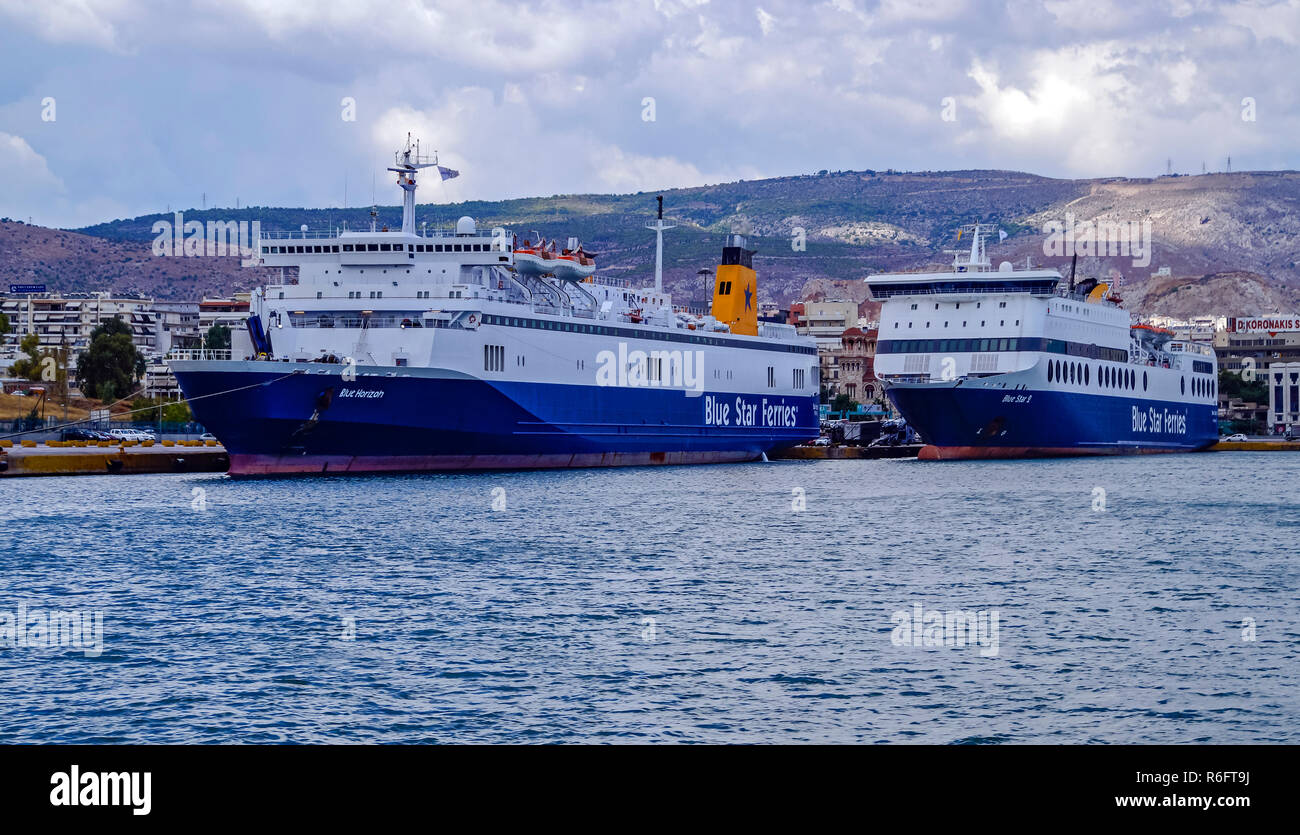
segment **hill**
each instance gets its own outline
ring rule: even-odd
[[[136,293],[163,299],[198,299],[204,296],[219,296],[256,286],[269,274],[263,269],[240,269],[238,258],[158,258],[153,256],[150,244],[128,238],[116,239],[48,228],[0,219],[0,291],[7,290],[9,284],[45,284],[51,291],[68,292],[109,291],[122,294]]]
[[[1273,312],[1295,305],[1300,294],[1300,172],[1249,172],[1141,179],[1062,180],[1011,171],[882,172],[866,171],[831,172],[664,191],[666,215],[679,226],[665,235],[665,281],[679,300],[703,300],[709,283],[696,273],[715,265],[725,233],[748,233],[760,276],[760,299],[786,303],[807,293],[858,298],[854,283],[872,272],[943,265],[951,258],[942,251],[957,246],[956,229],[971,221],[996,224],[1009,238],[991,249],[992,258],[1068,268],[1068,258],[1045,256],[1043,225],[1052,220],[1150,222],[1152,255],[1149,265],[1137,265],[1128,257],[1081,257],[1079,274],[1120,280],[1131,307],[1142,312]],[[164,298],[189,298],[247,288],[261,282],[260,270],[241,270],[235,258],[154,258],[150,252],[153,222],[173,217],[161,214],[108,222],[70,232],[0,222],[0,282],[42,281],[54,289],[134,290]],[[573,196],[417,206],[417,222],[446,228],[462,215],[473,215],[482,226],[504,225],[525,236],[537,230],[546,238],[580,237],[605,273],[645,281],[653,274],[653,236],[642,227],[653,217],[653,193]],[[369,226],[369,209],[254,208],[186,210],[185,220],[260,221],[265,231]],[[394,227],[400,223],[400,207],[381,207],[378,222]],[[801,228],[807,248],[791,246]],[[1164,265],[1171,275],[1152,277]]]

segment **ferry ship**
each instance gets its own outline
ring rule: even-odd
[[[1108,284],[1091,280],[1067,283],[1056,269],[1015,269],[1006,261],[993,269],[979,225],[975,225],[970,250],[955,251],[951,272],[877,274],[866,279],[873,299],[882,302],[875,371],[892,403],[925,442],[921,459],[1009,458],[1194,451],[1205,449],[1217,441],[1217,359],[1210,345],[1175,340],[1171,331],[1133,322]]]
[[[480,229],[471,217],[461,217],[451,230],[415,229],[415,195],[419,171],[437,163],[408,142],[391,167],[403,192],[402,230],[343,231],[262,234],[255,261],[281,270],[279,281],[253,292],[246,330],[235,332],[230,351],[175,351],[168,361],[196,417],[227,447],[234,476],[709,463],[754,460],[818,436],[818,361],[815,344],[788,325],[757,321],[757,279],[744,238],[728,237],[716,272],[710,314],[695,316],[676,306],[662,285],[663,211],[659,198],[653,287],[595,275],[594,260],[575,244],[559,254],[539,243],[516,249],[514,234],[506,228]],[[517,249],[524,249],[528,266],[520,270]]]

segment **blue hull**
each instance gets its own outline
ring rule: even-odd
[[[1213,445],[1218,439],[1217,413],[1213,405],[1061,391],[966,388],[959,386],[901,386],[889,388],[888,395],[901,414],[929,446],[922,458],[977,458],[1199,451]]]
[[[662,464],[752,460],[817,436],[817,397],[704,393],[689,398],[680,390],[483,381],[472,377],[362,376],[354,382],[342,382],[335,365],[329,374],[293,373],[294,367],[277,364],[265,371],[175,370],[197,419],[218,437],[230,454],[232,475],[322,472],[358,472]],[[737,421],[738,397],[746,415]],[[728,406],[720,418],[718,403]]]

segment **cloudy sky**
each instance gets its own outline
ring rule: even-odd
[[[373,175],[381,204],[399,200],[382,169],[410,130],[462,177],[421,189],[421,202],[644,190],[835,169],[1007,168],[1063,177],[1163,174],[1168,157],[1178,171],[1222,170],[1230,154],[1234,170],[1300,167],[1300,0],[1064,0],[991,2],[874,0],[563,0],[521,3],[498,0],[355,0],[315,3],[287,0],[0,0],[0,215],[69,227],[168,209],[240,205],[340,206],[369,204]]]

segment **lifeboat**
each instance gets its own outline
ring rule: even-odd
[[[552,271],[558,279],[569,281],[582,281],[594,274],[596,268],[594,258],[586,253],[580,245],[575,249],[564,249],[557,258]]]
[[[557,253],[555,241],[546,242],[535,231],[536,243],[527,238],[515,250],[514,266],[518,272],[528,275],[551,275],[561,280],[578,282],[589,280],[596,270],[594,256],[586,253],[575,237],[569,239],[569,246]]]
[[[526,238],[522,246],[516,248],[514,262],[517,271],[527,275],[544,275],[553,273],[557,260],[552,244],[548,250],[548,244],[540,239],[534,244]]]

